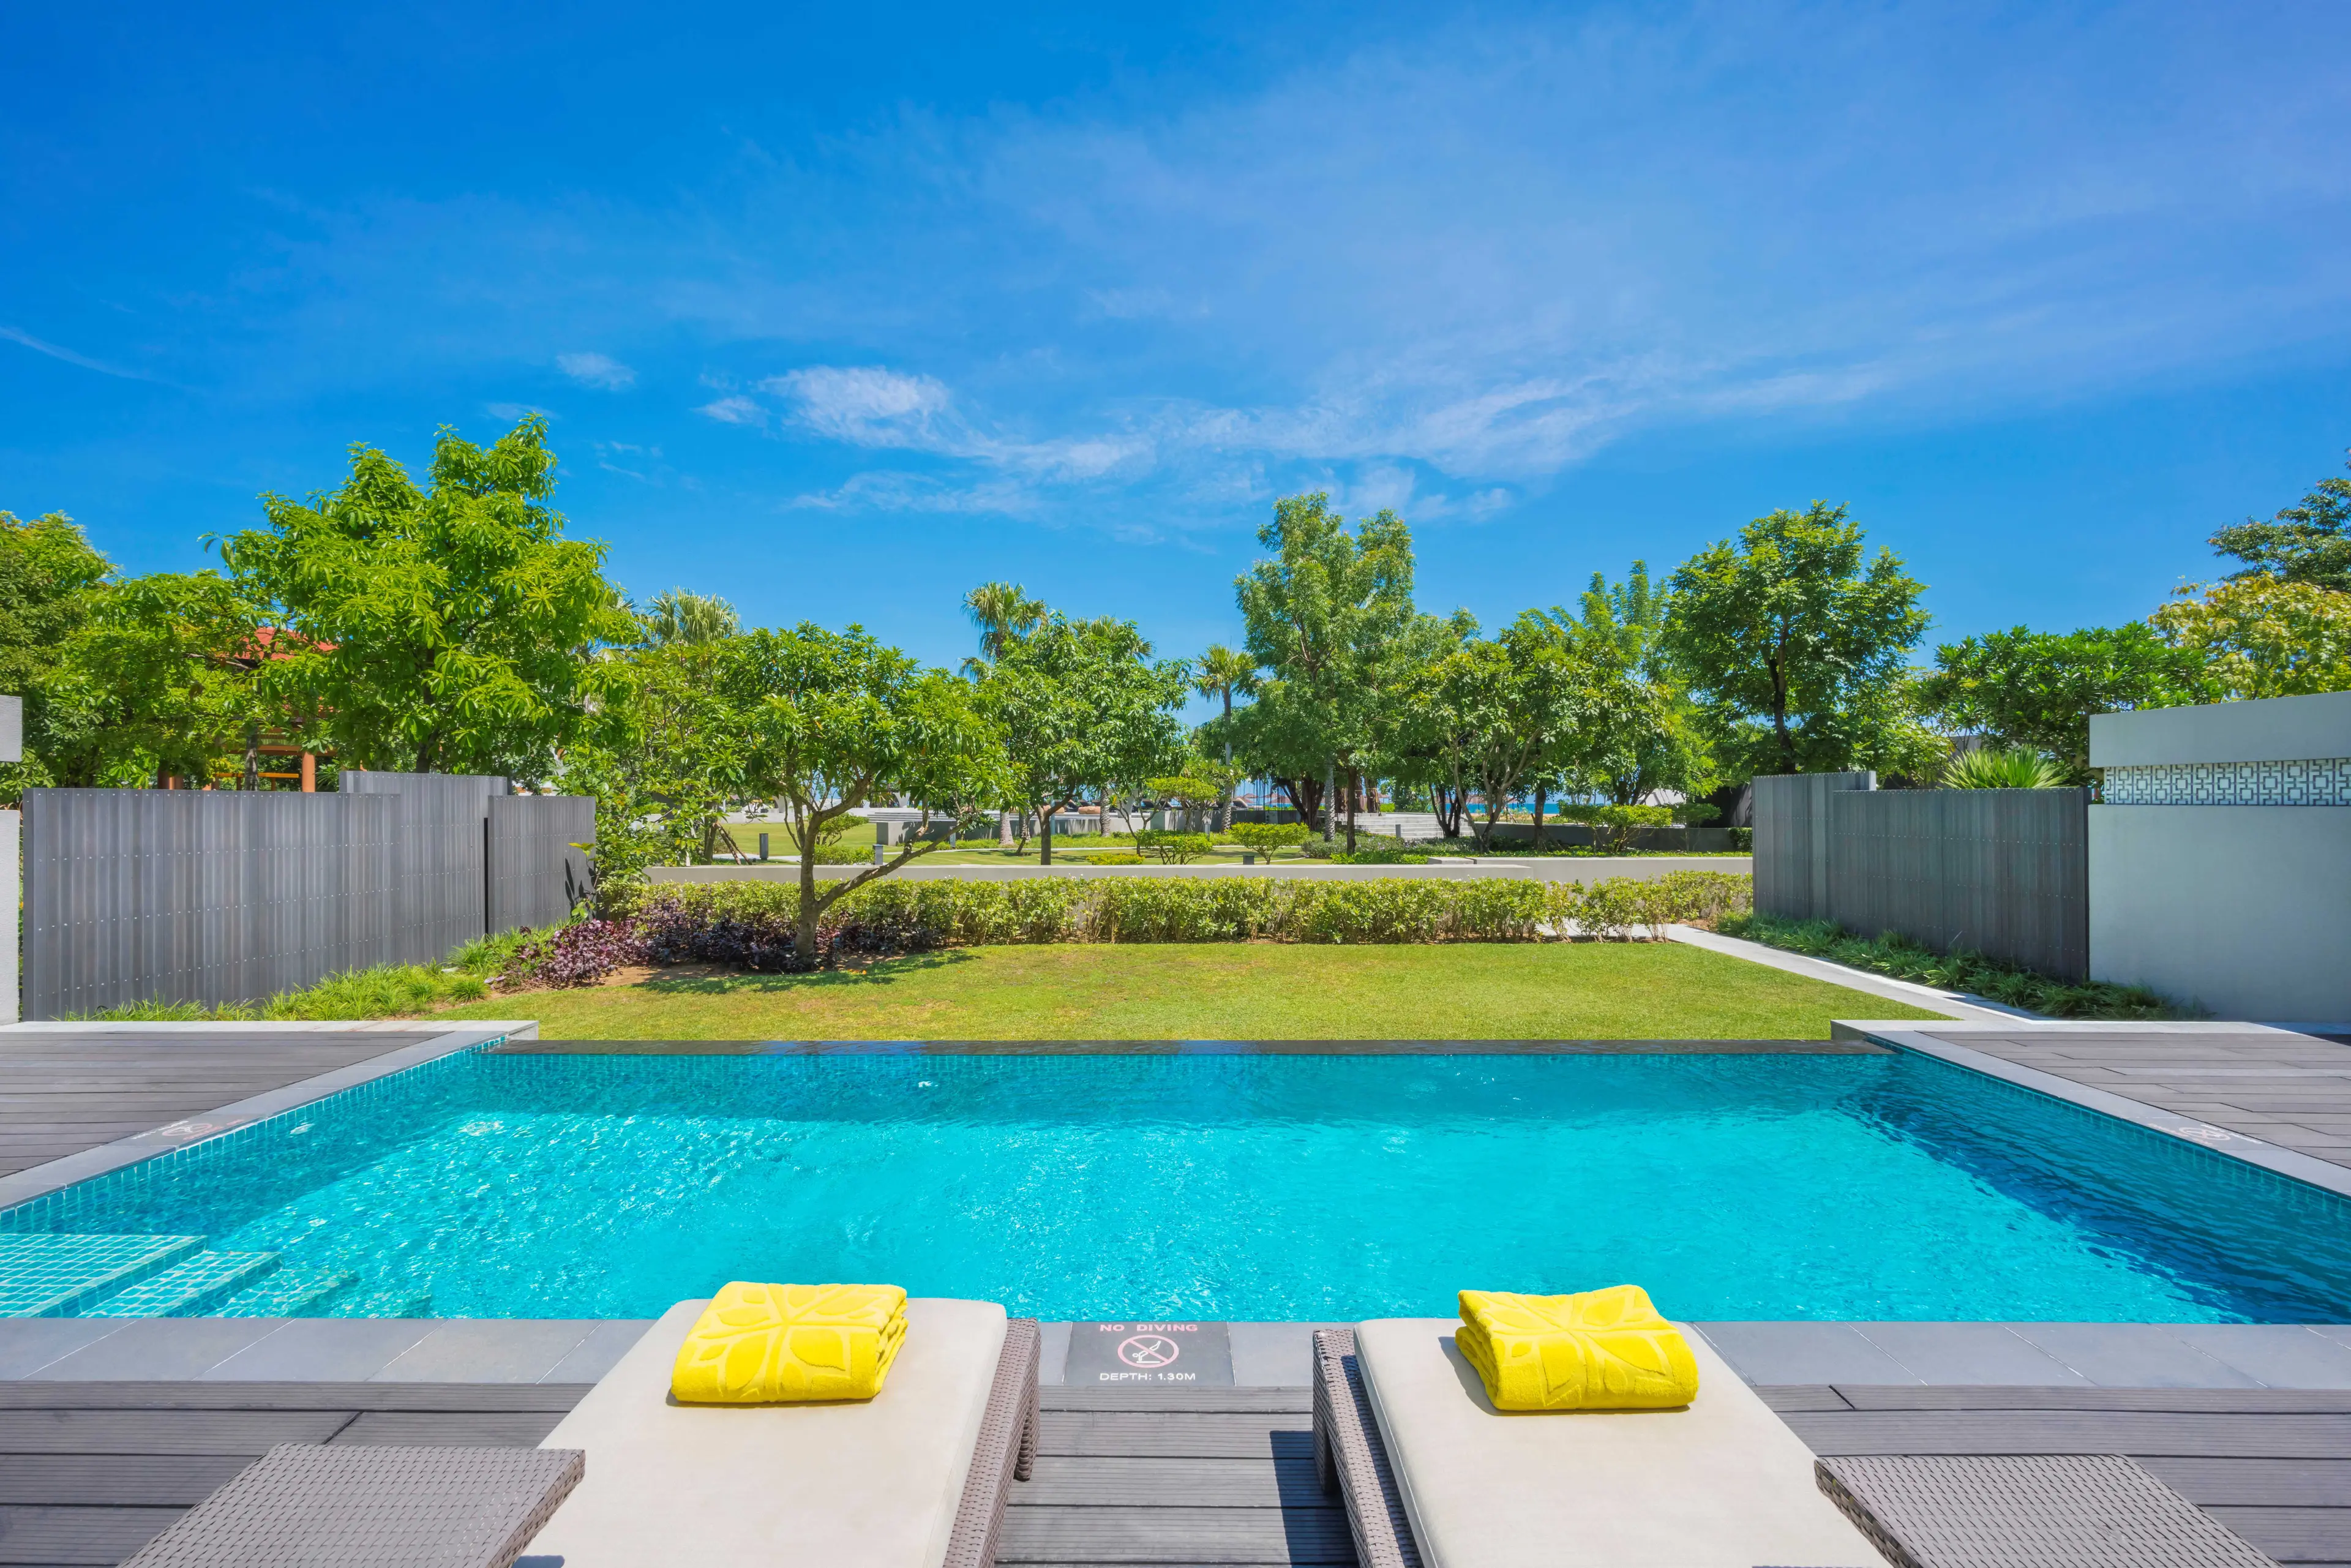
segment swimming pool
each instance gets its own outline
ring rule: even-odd
[[[1145,1316],[1300,1320],[1447,1312],[1460,1286],[1557,1291],[1635,1281],[1679,1318],[2340,1322],[2351,1315],[2351,1203],[2214,1154],[1928,1059],[1907,1055],[459,1055],[0,1214],[0,1242],[74,1249],[176,1238],[172,1258],[66,1311],[249,1315],[645,1317],[732,1278],[888,1281],[916,1293],[986,1297],[1046,1320]]]

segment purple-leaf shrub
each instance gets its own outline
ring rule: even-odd
[[[625,965],[646,962],[645,945],[630,922],[591,919],[561,926],[544,938],[517,950],[517,967],[538,983],[552,988],[575,988],[593,984]]]

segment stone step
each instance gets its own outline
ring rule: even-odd
[[[278,1268],[278,1255],[271,1252],[248,1253],[202,1251],[81,1309],[78,1316],[144,1318],[200,1315]]]
[[[338,1299],[358,1283],[356,1274],[319,1266],[280,1263],[277,1268],[210,1310],[213,1315],[225,1317],[298,1317],[329,1315]]]
[[[90,1304],[165,1270],[204,1246],[204,1237],[22,1233],[0,1235],[0,1317],[57,1317],[77,1315]]]

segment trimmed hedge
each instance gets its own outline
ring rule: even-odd
[[[842,899],[825,914],[821,934],[829,946],[887,948],[1073,942],[1185,943],[1261,940],[1332,943],[1523,942],[1539,940],[1571,921],[1593,936],[1619,938],[1680,920],[1709,921],[1750,906],[1750,877],[1685,870],[1654,881],[1615,877],[1589,885],[1527,879],[1394,879],[1336,881],[1259,877],[878,881]],[[742,882],[643,886],[627,891],[611,914],[632,920],[653,961],[764,962],[790,948],[798,888],[784,883]]]

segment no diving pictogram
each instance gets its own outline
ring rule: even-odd
[[[1158,1334],[1138,1334],[1125,1339],[1117,1348],[1118,1358],[1125,1364],[1141,1369],[1153,1369],[1173,1364],[1181,1355],[1180,1346],[1171,1339]]]

